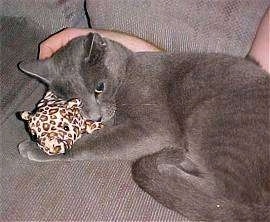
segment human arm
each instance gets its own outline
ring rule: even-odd
[[[249,53],[249,56],[253,58],[256,62],[258,62],[261,67],[269,73],[270,73],[270,10],[268,10],[265,14],[264,18],[263,18],[259,27],[255,38],[253,42],[252,47]]]
[[[81,36],[86,35],[90,32],[93,32],[98,33],[103,37],[110,39],[119,43],[123,45],[129,49],[134,52],[149,51],[158,51],[162,50],[151,44],[137,37],[132,36],[119,32],[110,31],[106,30],[88,29],[74,28],[67,28],[51,36],[44,41],[40,44],[39,59],[43,59],[51,57],[56,51],[67,44],[68,42],[74,38]]]

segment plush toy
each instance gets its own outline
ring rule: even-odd
[[[49,155],[54,155],[64,153],[68,150],[70,150],[73,144],[80,138],[83,133],[91,133],[96,130],[100,129],[104,126],[99,122],[95,122],[85,118],[82,114],[82,102],[78,99],[72,99],[67,101],[60,99],[52,93],[53,92],[48,91],[43,99],[37,104],[37,108],[33,112],[33,113],[26,111],[21,112],[20,115],[23,120],[25,120],[28,127],[33,140],[37,143],[41,150],[42,150]]]

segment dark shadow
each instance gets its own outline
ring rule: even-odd
[[[92,28],[89,13],[88,15],[87,9],[86,0],[84,2],[84,8],[86,19],[87,19],[87,23],[89,28]]]

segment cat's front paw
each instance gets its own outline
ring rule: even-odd
[[[31,141],[25,141],[21,142],[18,146],[18,150],[20,154],[23,158],[28,158],[28,153],[29,149],[32,149],[31,144],[30,145]]]
[[[50,156],[45,153],[41,150],[39,148],[36,143],[33,142],[29,140],[26,140],[24,141],[18,145],[18,149],[21,156],[28,159],[32,161],[42,162],[55,161],[65,160],[69,159],[67,155],[60,155]]]

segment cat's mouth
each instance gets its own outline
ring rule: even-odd
[[[100,105],[99,108],[95,108],[94,110],[86,107],[82,110],[83,114],[83,116],[87,119],[91,120],[95,122],[106,123],[107,126],[107,123],[113,121],[116,111],[116,106],[113,104],[102,104],[104,105]]]
[[[107,122],[113,123],[115,122],[116,112],[116,108],[111,109],[107,110],[108,111],[104,113],[102,120],[102,122],[104,122],[109,123]]]
[[[108,119],[102,123],[106,124],[106,126],[113,126],[117,124],[116,121],[116,115],[114,115],[109,119]]]
[[[110,110],[110,112],[107,112],[102,115],[101,120],[100,122],[108,126],[112,126],[116,124],[116,114],[115,110]]]
[[[102,117],[101,117],[100,121],[97,121],[103,124],[106,124],[107,126],[110,125],[108,126],[113,125],[114,125],[115,119],[115,115],[110,116]]]
[[[108,114],[97,116],[99,117],[94,117],[90,115],[86,115],[84,112],[83,115],[85,118],[90,120],[94,122],[101,123],[106,123],[107,126],[107,123],[113,121],[115,114],[115,112],[113,112],[113,113],[109,115]]]

